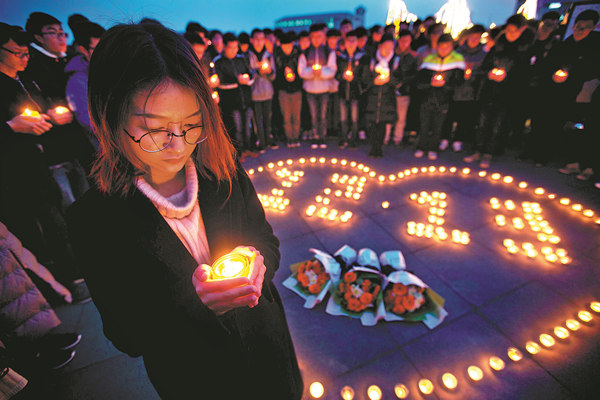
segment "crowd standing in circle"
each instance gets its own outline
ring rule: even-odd
[[[476,24],[453,39],[433,17],[394,26],[355,27],[345,19],[337,30],[318,23],[300,33],[258,28],[238,34],[207,29],[197,22],[190,22],[181,36],[191,47],[218,108],[238,161],[283,146],[315,150],[335,143],[340,149],[367,149],[369,157],[382,158],[386,147],[410,148],[414,157],[436,160],[443,151],[465,152],[464,161],[488,169],[495,157],[508,153],[539,166],[556,166],[561,173],[574,175],[578,180],[594,182],[600,190],[600,125],[599,121],[600,35],[596,30],[599,14],[589,9],[576,15],[571,36],[565,37],[558,12],[548,12],[538,20],[527,20],[521,15],[511,16],[504,25],[490,30]],[[2,252],[0,280],[19,279],[21,291],[0,293],[0,369],[16,364],[32,376],[49,369],[61,368],[73,359],[80,333],[57,334],[53,331],[60,323],[51,305],[88,302],[91,298],[67,234],[66,209],[95,183],[91,175],[100,145],[88,109],[88,73],[93,54],[105,34],[105,28],[76,13],[67,22],[75,38],[69,47],[62,22],[45,13],[32,12],[24,28],[0,22],[0,242]],[[160,20],[143,19],[140,24],[161,26]],[[4,305],[18,302],[20,314]],[[38,319],[28,319],[34,309]]]

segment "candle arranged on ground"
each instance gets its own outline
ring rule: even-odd
[[[211,278],[216,280],[240,277],[249,277],[251,273],[251,268],[254,257],[250,257],[240,253],[230,253],[221,257],[215,261],[212,267],[212,273]]]
[[[40,118],[40,113],[37,111],[26,108],[21,115],[24,116],[36,118]]]
[[[467,68],[465,71],[464,78],[465,80],[469,80],[471,78],[472,74],[472,70],[471,68]]]
[[[58,106],[55,108],[55,112],[58,114],[62,114],[66,113],[70,111],[69,109],[63,106]]]

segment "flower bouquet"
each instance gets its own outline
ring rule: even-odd
[[[283,285],[296,293],[305,299],[304,308],[312,308],[322,301],[326,295],[331,284],[331,276],[339,277],[340,273],[340,266],[336,259],[327,253],[314,249],[309,250],[315,254],[312,259],[291,265],[290,267],[292,275],[283,282]]]
[[[402,321],[423,322],[430,330],[442,323],[448,312],[443,308],[445,300],[426,285],[423,281],[413,274],[405,270],[392,272],[387,278],[383,293],[383,300],[378,310],[378,319],[383,319],[388,322],[395,321]]]
[[[381,301],[381,291],[385,277],[381,274],[379,261],[376,254],[370,249],[361,249],[356,256],[356,260],[351,266],[346,265],[346,270],[338,281],[334,281],[330,289],[332,294],[325,311],[331,315],[343,315],[355,318],[360,318],[363,325],[373,325],[372,321],[376,322],[376,318],[377,310]]]

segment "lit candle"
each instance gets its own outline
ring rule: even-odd
[[[513,347],[511,347],[507,350],[507,354],[510,359],[516,362],[520,361],[523,357],[523,354],[517,349]]]
[[[319,64],[314,64],[312,67],[314,71],[321,70],[322,66]]]
[[[69,109],[63,106],[58,106],[55,108],[55,112],[58,114],[63,114],[69,112]]]
[[[380,388],[376,385],[370,385],[367,390],[368,398],[371,400],[380,400],[382,397],[382,392]]]
[[[40,113],[37,111],[26,108],[21,115],[24,116],[35,118],[40,118]]]
[[[217,74],[212,74],[214,75],[211,75],[210,79],[211,83],[216,85],[217,84],[219,79]]]
[[[504,69],[500,68],[493,68],[491,71],[492,75],[493,75],[499,78],[504,76],[506,75],[506,71]]]
[[[589,322],[591,321],[593,317],[592,314],[587,311],[579,311],[578,316],[581,321],[585,322]]]
[[[353,72],[349,67],[345,72],[345,77],[350,80],[351,79],[353,79]]]
[[[491,356],[489,360],[489,364],[491,368],[497,371],[499,371],[505,368],[505,362],[500,358],[495,356]]]
[[[394,392],[397,398],[400,399],[406,399],[410,393],[408,388],[403,384],[396,384],[394,388]]]
[[[469,366],[467,370],[469,377],[474,381],[478,381],[482,379],[483,377],[483,372],[479,367],[475,366]]]
[[[472,74],[472,70],[471,68],[467,68],[465,71],[464,78],[465,80],[469,80],[471,78]]]
[[[553,347],[556,342],[554,338],[551,335],[547,334],[544,333],[539,336],[540,342],[542,344],[546,347]]]
[[[598,312],[600,312],[600,302],[594,301],[590,303],[590,307],[593,311]]]
[[[243,75],[242,73],[242,78],[244,79],[248,79],[250,78],[249,74],[245,73]]]
[[[581,328],[581,324],[577,321],[573,319],[570,319],[566,321],[566,327],[572,331],[576,331],[580,329]]]
[[[554,73],[553,80],[558,83],[561,83],[566,81],[568,77],[569,74],[568,71],[561,69],[559,69]]]
[[[318,399],[322,397],[324,393],[324,388],[321,382],[314,382],[309,386],[309,391],[312,397],[316,399]]]
[[[212,97],[215,102],[219,103],[220,99],[219,95],[217,91],[213,91],[212,93]]]
[[[254,256],[250,257],[244,254],[238,253],[230,253],[221,257],[215,261],[212,267],[212,279],[219,280],[240,277],[249,277],[251,272],[251,268]]]
[[[353,400],[354,398],[355,393],[351,386],[346,386],[344,387],[343,387],[340,393],[341,396],[343,400]]]
[[[448,372],[443,374],[442,379],[443,383],[446,388],[451,389],[451,390],[456,388],[458,383],[457,379],[453,374]]]
[[[267,70],[269,67],[269,63],[268,61],[264,61],[261,66],[262,71],[263,70]]]
[[[419,389],[423,394],[427,395],[432,393],[434,389],[434,385],[433,384],[430,380],[426,379],[422,379],[418,381],[418,385]]]
[[[541,349],[541,347],[537,343],[532,341],[528,341],[526,344],[526,349],[529,353],[533,355],[539,353]]]
[[[561,326],[559,326],[554,328],[554,333],[558,338],[562,339],[566,339],[570,335],[568,330]]]

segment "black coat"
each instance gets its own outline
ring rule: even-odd
[[[251,308],[243,307],[218,316],[201,302],[192,284],[192,275],[197,266],[196,262],[151,202],[137,188],[130,197],[106,196],[95,190],[89,191],[70,208],[68,222],[74,250],[78,258],[94,301],[101,315],[105,334],[118,349],[132,356],[142,356],[150,379],[162,399],[229,399],[251,398],[272,399],[300,399],[303,386],[280,298],[272,280],[279,263],[278,239],[274,236],[251,182],[241,167],[229,194],[229,185],[200,177],[198,199],[213,260],[240,245],[254,246],[264,257],[267,270],[258,306]]]
[[[378,75],[375,71],[375,66],[377,62],[376,58],[365,55],[360,60],[360,71],[361,90],[366,96],[367,106],[366,104],[365,115],[367,122],[371,124],[386,123],[393,123],[397,121],[396,89],[397,85],[403,81],[403,72],[399,66],[399,56],[394,55],[389,63],[390,79],[388,83],[378,86],[374,84],[374,79]]]

